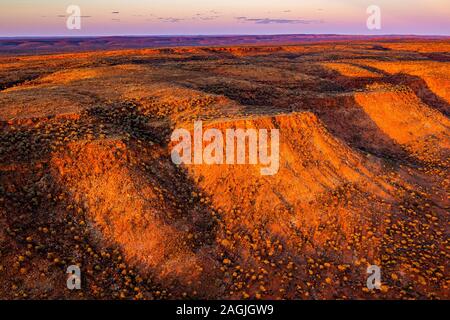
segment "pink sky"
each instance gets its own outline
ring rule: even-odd
[[[138,0],[75,0],[68,1],[40,0],[0,0],[0,36],[77,36],[100,35],[161,35],[184,34],[261,34],[307,33],[371,34],[407,34],[450,35],[450,6],[448,0],[377,0],[318,0],[312,1],[290,0],[229,0],[225,1],[205,0],[154,0],[150,1]],[[367,7],[372,4],[380,6],[382,26],[381,30],[370,30],[366,28]],[[67,15],[66,8],[73,3],[81,8],[81,30],[69,30],[66,26]]]

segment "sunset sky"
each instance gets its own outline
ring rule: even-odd
[[[162,0],[70,0],[0,0],[0,37],[19,36],[82,36],[105,35],[152,35],[233,34],[266,34],[311,33],[366,34],[407,34],[450,35],[450,9],[449,0],[316,0],[312,1],[292,0]],[[373,31],[366,29],[367,7],[373,3],[381,8],[382,20],[382,29]],[[67,15],[66,8],[73,4],[81,7],[81,30],[67,30],[66,25]]]

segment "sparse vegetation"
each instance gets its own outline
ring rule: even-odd
[[[449,221],[449,66],[445,61],[448,43],[439,41],[425,43],[411,42],[312,44],[296,46],[152,49],[0,58],[0,159],[0,298],[23,299],[37,298],[110,299],[186,299],[209,298],[244,299],[448,299]],[[276,176],[262,178],[256,169],[247,166],[205,165],[178,167],[170,161],[169,138],[174,127],[190,125],[195,119],[203,119],[206,125],[223,130],[233,127],[280,128],[280,171]],[[68,291],[64,285],[67,265],[79,265],[83,273],[82,291]],[[366,288],[366,268],[373,263],[382,267],[382,289],[373,291]]]

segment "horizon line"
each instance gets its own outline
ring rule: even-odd
[[[4,36],[0,35],[0,39],[33,39],[41,38],[39,39],[62,38],[100,38],[123,37],[136,37],[134,38],[143,37],[216,37],[261,36],[333,36],[343,36],[366,37],[450,37],[450,34],[406,34],[402,33],[380,34],[364,34],[342,33],[273,33],[239,34],[234,34],[229,34],[141,34],[143,35],[135,34],[127,34],[105,35],[30,35]]]

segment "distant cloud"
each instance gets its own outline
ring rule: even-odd
[[[317,23],[321,23],[324,22],[320,20],[316,20],[294,19],[283,19],[261,18],[249,18],[243,16],[234,18],[242,22],[252,22],[256,24],[308,24]]]
[[[194,17],[191,19],[195,20],[197,19],[206,21],[211,20],[215,20],[219,18],[221,16],[202,16],[198,17]]]
[[[166,18],[162,17],[160,17],[157,19],[164,22],[173,23],[177,23],[184,20],[186,19],[180,18],[174,18],[170,17]]]
[[[196,19],[203,20],[213,20],[217,19],[221,17],[217,11],[212,10],[206,13],[196,13],[192,18],[192,20],[198,20]]]
[[[219,18],[219,16],[212,16],[208,17],[200,17],[200,20],[215,20]]]
[[[76,17],[83,18],[90,18],[93,16],[85,15],[78,16],[66,15],[57,15],[58,18]],[[44,17],[48,17],[46,16],[41,16]]]

